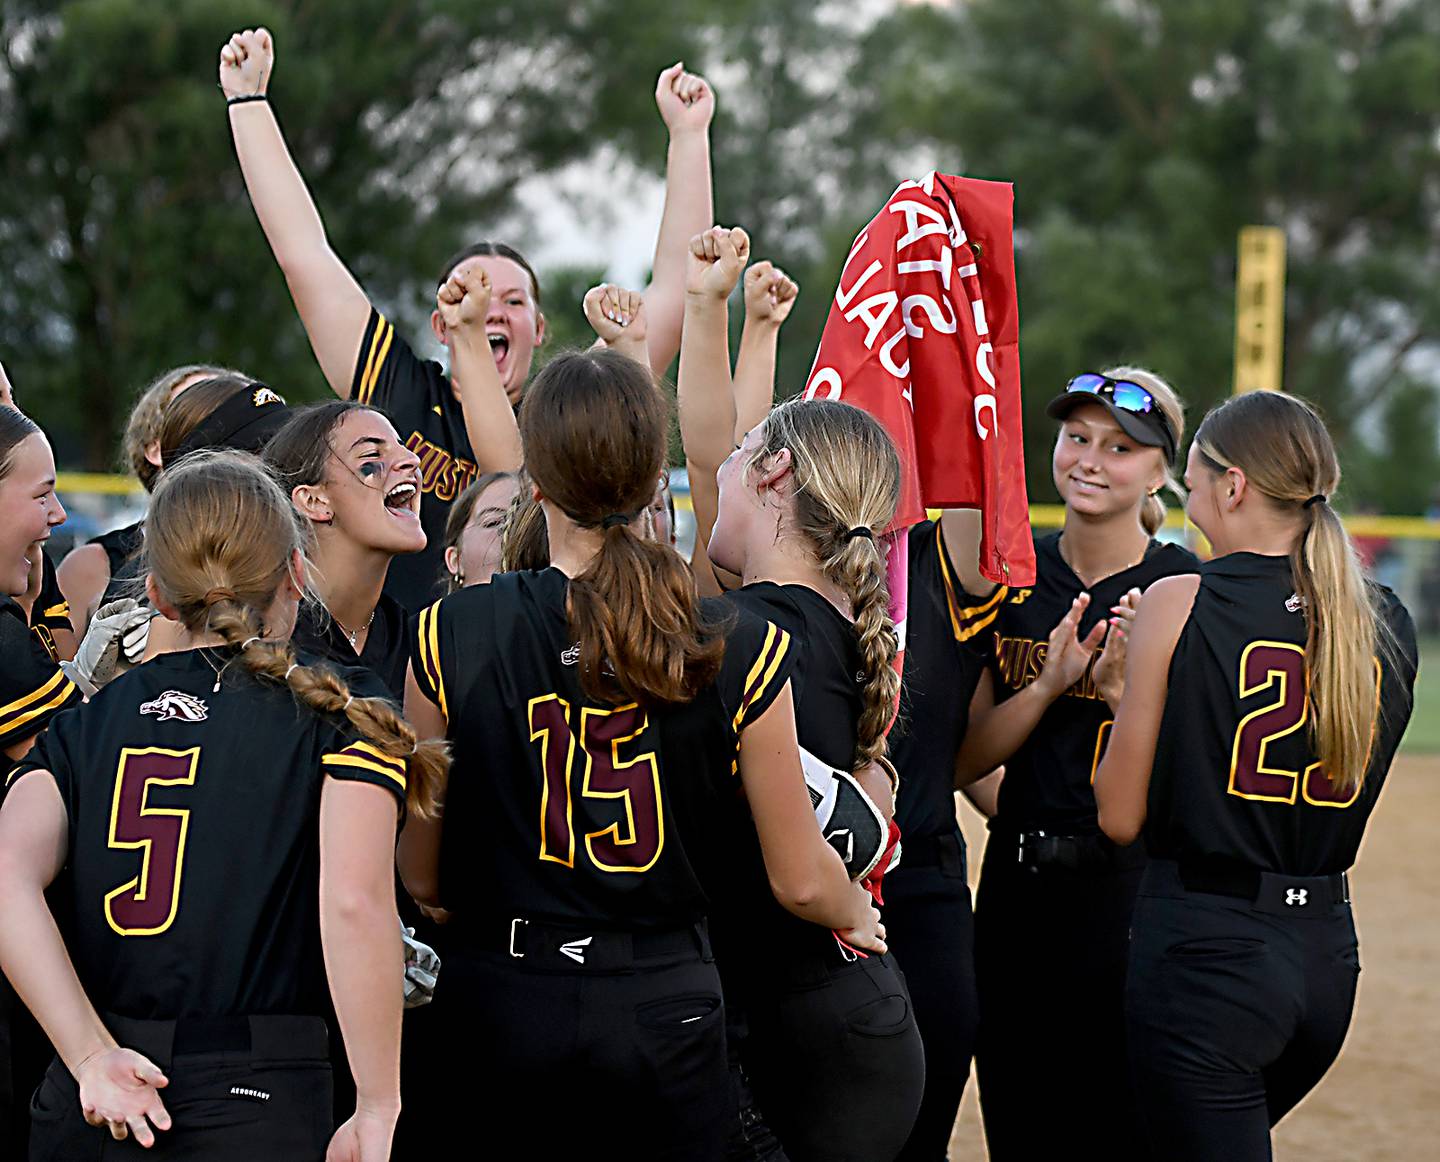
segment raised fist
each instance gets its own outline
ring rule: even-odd
[[[763,260],[748,268],[744,278],[744,296],[747,319],[759,322],[770,322],[778,326],[787,318],[798,295],[798,285],[783,272],[768,260]]]
[[[704,131],[709,127],[715,108],[714,93],[707,81],[697,74],[685,72],[682,61],[662,71],[658,79],[655,96],[658,109],[670,133]]]
[[[739,227],[727,228],[715,226],[692,238],[686,268],[686,290],[688,294],[721,299],[729,298],[750,256],[750,241],[745,231]]]
[[[489,309],[491,297],[491,285],[487,272],[478,264],[474,264],[468,269],[457,268],[437,292],[437,307],[447,332],[467,331],[473,328],[483,328]]]
[[[268,29],[248,29],[233,35],[220,51],[219,83],[227,99],[237,97],[266,93],[274,64],[273,38]]]
[[[613,346],[623,339],[632,341],[637,335],[643,340],[645,332],[644,302],[642,293],[625,289],[614,284],[606,283],[590,289],[584,297],[583,308],[586,317],[598,337],[608,346]]]

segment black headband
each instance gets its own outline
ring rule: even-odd
[[[176,449],[175,458],[203,449],[224,448],[257,453],[289,418],[290,410],[283,398],[266,385],[256,382],[224,401],[192,430]]]

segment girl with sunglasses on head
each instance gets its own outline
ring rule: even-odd
[[[546,337],[538,280],[529,262],[515,249],[500,242],[475,242],[449,258],[436,285],[486,276],[492,290],[480,343],[456,342],[439,310],[430,316],[434,339],[448,349],[449,367],[419,357],[378,310],[334,251],[267,99],[276,59],[272,35],[264,28],[237,32],[221,50],[219,74],[239,164],[260,224],[281,268],[323,374],[337,395],[383,408],[395,422],[405,442],[425,454],[422,517],[431,549],[396,563],[386,587],[409,609],[433,600],[446,520],[453,501],[478,473],[518,469],[518,446],[498,422],[493,400],[473,396],[481,383],[496,378],[512,406],[519,405],[531,372],[534,354]],[[678,351],[683,304],[683,265],[687,240],[712,219],[709,128],[715,99],[707,82],[678,63],[660,73],[654,97],[669,135],[665,201],[646,301],[649,318],[648,364],[662,374]]]
[[[1120,677],[1124,636],[1106,630],[1131,616],[1138,595],[1160,578],[1195,571],[1199,564],[1189,552],[1156,541],[1166,511],[1157,494],[1176,485],[1170,471],[1183,431],[1183,407],[1170,385],[1151,371],[1122,367],[1077,376],[1046,410],[1061,423],[1051,462],[1055,486],[1066,508],[1061,532],[1036,536],[1037,578],[1033,589],[992,588],[978,575],[977,524],[947,512],[941,522],[969,604],[992,616],[987,662],[971,703],[968,727],[956,761],[957,782],[978,777],[1005,764],[982,867],[975,913],[976,973],[980,1016],[976,1062],[987,1141],[996,1162],[1060,1156],[1090,1147],[1122,1159],[1144,1155],[1126,1080],[1122,1005],[1128,921],[1144,858],[1139,848],[1117,846],[1100,833],[1091,783],[1114,718],[1101,691]]]
[[[1212,410],[1197,433],[1187,465],[1188,513],[1217,553],[1194,575],[1163,580],[1147,594],[1131,629],[1122,699],[1095,786],[1101,826],[1119,844],[1143,835],[1149,856],[1133,918],[1126,1006],[1131,1068],[1153,1157],[1180,1162],[1269,1162],[1271,1128],[1315,1086],[1337,1056],[1350,1021],[1360,969],[1346,879],[1411,713],[1418,660],[1413,622],[1392,591],[1364,580],[1353,546],[1330,501],[1341,479],[1335,449],[1323,422],[1307,403],[1281,393],[1253,392]]]
[[[182,628],[178,649],[123,674],[82,707],[60,717],[11,776],[0,817],[0,964],[58,1052],[32,1103],[31,1158],[142,1157],[158,1136],[164,1157],[212,1160],[274,1158],[385,1159],[397,1112],[402,953],[395,917],[393,850],[397,810],[433,811],[444,749],[421,742],[386,700],[363,695],[369,675],[310,664],[289,641],[304,580],[303,535],[289,500],[253,455],[203,451],[168,470],[155,492],[146,525],[147,589],[155,606]],[[333,999],[360,1091],[353,1118],[334,1133],[326,1039],[327,992]]]

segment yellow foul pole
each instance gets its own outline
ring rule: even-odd
[[[1285,259],[1285,235],[1280,228],[1252,226],[1242,228],[1239,233],[1236,293],[1236,321],[1234,394],[1255,390],[1281,391],[1283,359]]]

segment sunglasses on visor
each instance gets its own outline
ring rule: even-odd
[[[1155,409],[1156,403],[1152,394],[1139,384],[1126,380],[1117,380],[1098,373],[1084,373],[1071,378],[1066,387],[1066,393],[1086,393],[1104,397],[1110,400],[1118,407],[1128,412],[1139,414],[1149,414]]]

